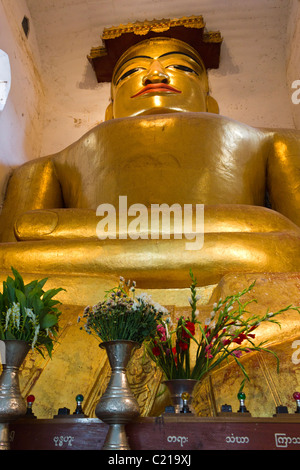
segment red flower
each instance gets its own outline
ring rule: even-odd
[[[230,344],[231,340],[229,339],[222,338],[221,340],[223,345],[226,346],[224,345]]]
[[[189,321],[185,323],[185,327],[190,333],[193,337],[195,334],[195,324],[192,322]],[[190,336],[188,332],[186,330],[182,329],[182,338],[190,338]]]
[[[248,337],[255,338],[255,335],[253,334],[247,334],[247,335],[244,333],[240,333],[233,341],[238,344],[240,344]]]
[[[176,347],[173,347],[172,350],[172,352],[174,359],[175,364],[177,365],[177,354]]]
[[[243,333],[241,333],[236,337],[238,338],[233,339],[233,342],[238,343],[236,344],[241,344],[244,340],[245,339],[247,338],[247,335]]]
[[[157,346],[156,346],[152,348],[152,352],[154,355],[155,356],[160,356],[161,352],[159,347]]]
[[[182,351],[186,351],[187,350],[189,346],[188,343],[187,343],[184,341],[179,341],[178,344]]]

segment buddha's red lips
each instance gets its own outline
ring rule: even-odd
[[[177,93],[181,93],[181,91],[169,85],[163,83],[160,83],[156,84],[151,84],[147,85],[134,95],[130,97],[133,98],[149,93],[154,92],[166,92]]]

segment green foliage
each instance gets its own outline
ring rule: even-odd
[[[25,285],[22,277],[16,269],[11,267],[14,278],[8,276],[6,281],[3,282],[3,290],[0,294],[0,340],[23,340],[31,344],[32,348],[36,348],[43,356],[43,349],[45,348],[50,356],[53,348],[53,343],[57,337],[60,312],[56,306],[61,303],[53,297],[64,289],[60,288],[51,289],[47,291],[43,289],[47,279],[35,280]]]
[[[156,332],[157,323],[161,321],[162,315],[165,309],[145,294],[135,297],[135,283],[133,283],[133,287],[129,288],[122,277],[119,286],[107,292],[105,300],[92,307],[87,306],[79,320],[84,319],[85,321],[84,329],[90,334],[94,334],[98,340],[104,341],[121,340],[129,340],[137,342],[140,344]]]
[[[265,347],[265,341],[254,343],[255,331],[262,322],[270,322],[280,326],[277,316],[291,309],[299,312],[299,308],[290,305],[275,312],[267,312],[261,316],[248,313],[248,306],[253,300],[242,302],[242,298],[253,289],[255,283],[237,294],[221,299],[213,305],[213,309],[203,325],[198,319],[198,311],[196,305],[199,298],[196,294],[196,281],[192,272],[189,272],[192,280],[190,301],[191,309],[191,315],[187,318],[181,317],[173,328],[170,318],[165,318],[157,328],[157,335],[147,343],[147,350],[149,355],[162,371],[167,379],[193,379],[200,380],[213,369],[224,361],[233,358],[239,366],[244,376],[244,380],[249,378],[240,358],[251,351],[261,351],[273,354],[277,361],[277,367],[280,363],[275,353]],[[192,343],[195,347],[191,348]]]

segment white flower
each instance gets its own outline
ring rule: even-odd
[[[166,336],[167,339],[170,338],[170,335],[168,327],[168,322],[165,320],[162,322],[165,328]]]
[[[173,326],[173,322],[170,316],[168,316],[168,317],[164,319],[164,322],[171,327]]]
[[[5,329],[9,328],[8,327],[9,322],[12,321],[13,325],[14,326],[18,328],[19,328],[20,324],[20,307],[19,303],[17,303],[13,302],[13,305],[7,310],[6,315]]]
[[[35,329],[34,338],[33,336],[32,344],[32,348],[33,350],[37,341],[40,328],[40,325],[38,324]]]
[[[137,299],[147,304],[148,302],[148,304],[152,304],[152,297],[146,293],[142,293],[137,296]]]
[[[167,312],[168,316],[164,319],[164,322],[168,324],[170,326],[168,327],[172,327],[173,326],[173,322],[170,316],[169,317],[169,312]]]
[[[20,325],[20,307],[19,303],[13,303],[12,312],[12,317],[13,321],[15,324],[18,329]]]
[[[226,332],[228,334],[234,334],[236,331],[237,330],[239,329],[238,326],[232,325],[230,326],[229,326]]]
[[[36,321],[36,316],[33,311],[32,309],[26,308],[25,307],[25,312],[28,317],[34,322]]]
[[[159,312],[164,313],[162,314],[167,314],[169,313],[167,309],[159,304],[160,303],[155,302],[152,304],[156,311]]]
[[[9,322],[10,318],[10,317],[12,310],[10,307],[8,310],[7,308],[6,314],[5,329],[9,328],[8,327]]]

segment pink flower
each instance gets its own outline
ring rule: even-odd
[[[162,341],[166,341],[166,330],[164,326],[162,325],[157,325],[157,331],[160,336],[161,340]]]
[[[242,355],[242,351],[238,350],[233,350],[231,354],[238,358],[240,358]]]
[[[212,350],[208,349],[206,351],[205,357],[209,358],[207,359],[212,359],[213,357],[212,353],[211,355],[211,351]]]

